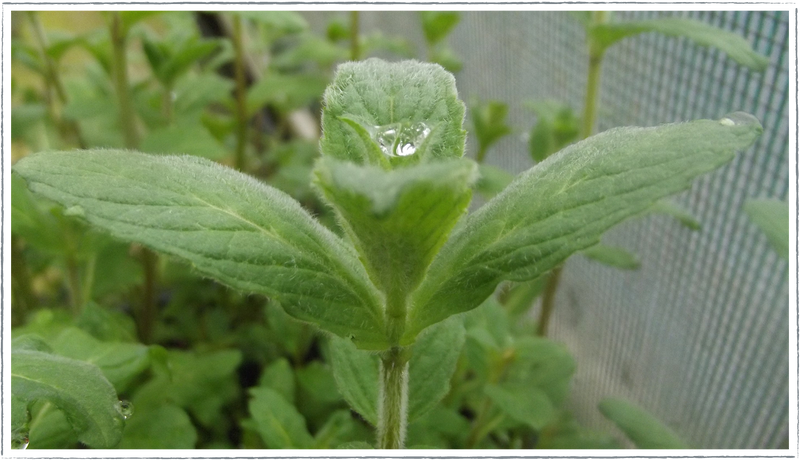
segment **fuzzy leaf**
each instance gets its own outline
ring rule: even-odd
[[[61,410],[78,436],[80,441],[91,447],[98,448],[110,448],[118,444],[121,438],[124,424],[124,419],[118,408],[118,399],[113,387],[98,368],[92,364],[47,353],[24,348],[11,350],[11,380],[13,397],[23,400],[29,404],[36,400],[47,400]]]
[[[464,106],[457,96],[454,77],[438,65],[411,61],[388,63],[375,58],[360,62],[343,64],[339,66],[332,82],[325,92],[322,122],[323,134],[320,143],[322,153],[339,159],[384,166],[390,164],[408,164],[430,159],[460,158],[464,154],[465,132],[462,128],[464,117]],[[386,157],[372,135],[389,127],[394,127],[399,130],[407,129],[424,124],[429,133],[416,149],[414,154],[406,156]]]
[[[769,63],[768,58],[754,51],[746,39],[738,34],[724,30],[697,20],[680,18],[663,18],[651,20],[601,23],[591,26],[589,32],[602,49],[606,49],[623,38],[647,32],[657,32],[668,36],[688,38],[699,45],[717,48],[726,53],[731,59],[744,66],[757,71],[764,71]]]
[[[374,426],[377,426],[377,411],[379,360],[377,355],[358,349],[348,340],[338,338],[334,336],[329,340],[333,374],[339,391],[350,406],[368,422]]]
[[[583,255],[591,259],[609,266],[622,269],[633,270],[640,268],[640,262],[637,256],[623,248],[605,245],[601,243],[582,251]]]
[[[757,225],[766,236],[769,242],[778,254],[785,259],[789,259],[789,210],[787,202],[781,201],[774,199],[751,199],[746,202],[744,206],[744,210],[753,223]]]
[[[256,425],[257,430],[269,448],[308,448],[312,446],[313,440],[306,427],[304,418],[297,411],[294,406],[289,403],[277,392],[269,388],[262,387],[249,390],[252,396],[249,405],[249,411]]]
[[[647,449],[688,449],[689,447],[675,432],[642,408],[628,401],[612,398],[608,398],[600,401],[599,408],[602,414],[617,425],[638,448]]]
[[[401,343],[412,343],[419,331],[451,315],[475,308],[494,291],[502,280],[522,281],[537,278],[562,262],[571,254],[597,244],[601,235],[612,226],[647,209],[657,200],[688,188],[695,177],[713,170],[731,160],[736,151],[752,144],[762,131],[759,122],[749,114],[735,113],[721,120],[702,120],[686,123],[669,124],[651,128],[615,128],[570,146],[519,176],[501,193],[459,225],[431,265],[424,280],[413,295],[406,332]]]
[[[429,264],[457,221],[465,212],[471,197],[471,186],[477,176],[475,164],[467,160],[451,160],[386,171],[374,166],[361,166],[324,157],[318,162],[314,172],[314,183],[328,202],[335,208],[342,224],[354,243],[375,285],[389,296],[411,292],[420,282]]]
[[[342,240],[320,225],[290,197],[247,176],[214,163],[194,157],[154,156],[129,151],[92,150],[86,151],[39,153],[20,160],[13,169],[27,180],[30,188],[64,205],[84,209],[85,219],[120,239],[138,242],[188,260],[201,272],[237,289],[275,297],[290,315],[339,335],[353,338],[362,347],[381,349],[387,346],[378,294],[371,285],[355,253]]]

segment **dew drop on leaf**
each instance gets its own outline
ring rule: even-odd
[[[397,123],[380,126],[375,126],[371,129],[373,138],[379,146],[382,152],[389,157],[406,156],[413,155],[431,132],[430,128],[426,124],[421,122],[411,124]]]
[[[735,124],[736,123],[732,120],[728,118],[723,118],[718,121],[724,126],[734,126]]]
[[[133,413],[133,405],[130,401],[122,400],[117,403],[117,409],[124,419],[128,419]]]

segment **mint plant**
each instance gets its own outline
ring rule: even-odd
[[[616,128],[573,144],[519,176],[502,192],[477,211],[464,217],[477,176],[475,163],[464,158],[464,105],[458,99],[453,76],[437,65],[408,61],[391,63],[374,59],[341,65],[325,93],[319,158],[312,174],[317,194],[335,211],[343,237],[323,227],[290,196],[241,173],[200,158],[187,156],[154,156],[131,151],[101,149],[36,153],[20,160],[13,168],[32,191],[61,204],[69,215],[78,216],[120,240],[136,242],[187,261],[196,271],[241,291],[259,293],[276,300],[288,314],[334,336],[334,364],[345,399],[376,428],[377,448],[403,448],[409,420],[430,409],[444,395],[454,366],[452,353],[441,353],[462,336],[461,314],[478,307],[505,280],[526,281],[547,273],[574,252],[591,247],[609,227],[646,210],[658,200],[688,187],[693,179],[730,161],[735,152],[752,144],[762,129],[751,115],[736,112],[720,120],[703,120],[644,128]],[[498,404],[513,398],[511,390],[495,389],[489,393]],[[253,395],[267,408],[276,395],[264,390]],[[377,363],[377,389],[369,383]],[[354,362],[348,375],[340,364]],[[310,446],[310,439],[303,437],[297,445]]]

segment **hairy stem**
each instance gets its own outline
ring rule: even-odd
[[[380,378],[377,431],[378,439],[378,448],[385,449],[402,449],[404,444],[407,420],[408,400],[408,359],[406,350],[400,347],[392,347],[381,356],[380,367]]]
[[[359,38],[360,26],[359,24],[360,14],[358,11],[352,11],[350,14],[350,58],[352,61],[356,61],[360,59],[361,54]]]
[[[591,35],[587,33],[587,42],[589,50],[589,58],[587,78],[587,83],[580,135],[580,140],[586,139],[592,135],[597,116],[597,107],[599,96],[599,87],[604,50],[593,40]],[[555,296],[560,280],[563,265],[554,269],[548,279],[542,301],[542,305],[538,322],[538,335],[545,336],[553,309]],[[609,11],[594,11],[592,15],[592,24],[598,24],[606,22],[609,16]]]
[[[232,19],[233,23],[233,27],[232,36],[235,55],[234,65],[235,69],[235,81],[236,85],[235,89],[237,126],[236,135],[235,168],[240,171],[245,171],[245,156],[247,136],[247,119],[246,96],[247,85],[245,73],[245,59],[243,46],[242,29],[242,24],[240,16],[234,15]]]

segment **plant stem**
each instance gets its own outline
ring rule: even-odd
[[[537,326],[537,335],[544,337],[546,337],[549,322],[553,309],[555,296],[560,280],[563,265],[562,265],[555,268],[548,277],[542,299],[542,304],[539,318]]]
[[[113,53],[113,72],[115,89],[119,104],[119,119],[126,147],[133,149],[137,148],[139,143],[139,138],[136,126],[135,116],[130,95],[127,68],[127,58],[126,49],[127,35],[123,27],[120,16],[118,12],[114,12],[111,19],[110,31]]]
[[[378,448],[385,449],[403,449],[407,421],[408,389],[408,359],[406,351],[400,347],[392,347],[381,357],[380,366],[380,379],[377,432],[378,436]]]
[[[21,244],[17,236],[12,235],[11,244],[11,260],[12,294],[14,298],[14,302],[12,302],[12,325],[16,326],[24,321],[26,314],[37,306],[37,299],[32,289],[30,275],[26,260],[22,251]]]
[[[173,109],[174,105],[173,100],[173,90],[171,86],[164,88],[164,92],[162,98],[162,106],[163,114],[167,124],[170,125],[173,123]]]
[[[31,11],[26,14],[31,24],[38,45],[41,58],[45,66],[45,82],[47,86],[53,88],[61,105],[67,104],[67,97],[65,89],[54,61],[47,53],[49,46],[45,32],[43,27],[36,12]],[[71,131],[79,147],[85,150],[86,146],[78,125],[74,120],[67,120],[56,116],[51,97],[47,98],[51,114],[60,126],[62,130],[62,134],[66,131]]]
[[[587,86],[582,117],[582,125],[580,135],[580,140],[586,139],[592,135],[597,116],[597,105],[599,97],[599,87],[604,49],[599,46],[587,30],[587,43],[589,50],[589,58],[587,78]],[[543,297],[538,324],[538,335],[545,337],[554,304],[555,296],[560,280],[563,265],[555,268],[549,276]],[[609,11],[594,11],[592,15],[592,25],[607,22],[609,15]]]
[[[242,37],[242,28],[241,17],[237,15],[233,15],[233,29],[232,38],[235,54],[235,81],[236,85],[235,89],[236,103],[237,128],[236,135],[235,168],[240,171],[245,171],[245,156],[247,136],[247,118],[246,95],[247,85],[245,73],[245,61]]]
[[[127,32],[123,27],[119,12],[113,12],[110,29],[113,52],[113,63],[114,83],[119,103],[120,122],[124,137],[126,147],[130,149],[137,149],[139,144],[139,137],[136,126],[135,114],[130,95],[127,68],[127,55],[126,50]],[[142,303],[137,320],[137,327],[140,340],[144,343],[149,343],[156,314],[156,288],[158,256],[147,248],[142,248],[141,255],[141,262],[143,266],[144,278]]]
[[[359,39],[360,25],[359,26],[360,13],[357,11],[351,11],[350,16],[351,21],[350,24],[350,41],[351,49],[350,47],[351,54],[350,59],[353,61],[359,61],[361,52]]]

